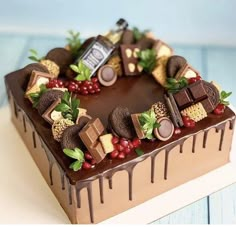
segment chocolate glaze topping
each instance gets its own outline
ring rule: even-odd
[[[75,185],[77,197],[77,207],[81,207],[80,198],[80,192],[83,188],[87,188],[88,199],[91,222],[94,222],[93,204],[92,195],[92,188],[91,184],[94,179],[99,179],[100,197],[101,203],[104,203],[103,186],[103,179],[106,178],[109,180],[109,188],[112,189],[112,177],[114,173],[121,170],[125,170],[128,172],[129,200],[132,200],[132,184],[133,170],[136,164],[151,156],[151,165],[150,182],[154,184],[155,162],[155,158],[160,151],[165,150],[165,166],[163,178],[167,180],[168,176],[168,160],[169,154],[174,147],[179,146],[181,154],[183,151],[183,145],[186,139],[193,136],[192,151],[194,154],[196,140],[198,133],[204,131],[202,148],[206,148],[208,131],[212,128],[216,128],[216,131],[221,133],[219,145],[219,152],[222,148],[226,123],[230,121],[230,130],[234,128],[235,115],[230,108],[226,108],[225,113],[221,116],[210,114],[208,117],[197,123],[195,128],[191,129],[183,128],[181,135],[174,135],[169,141],[158,141],[150,142],[143,140],[141,147],[145,154],[139,157],[134,153],[123,160],[119,160],[106,158],[92,169],[88,170],[82,170],[75,172],[69,168],[71,159],[63,155],[60,144],[54,140],[51,131],[51,127],[38,113],[36,109],[32,108],[32,104],[28,100],[24,98],[24,80],[27,76],[26,70],[22,69],[7,75],[5,79],[8,93],[10,98],[13,97],[14,101],[14,108],[15,116],[18,117],[18,111],[22,111],[24,117],[22,126],[26,132],[26,121],[28,121],[35,130],[32,134],[32,140],[35,147],[39,146],[36,142],[35,133],[37,133],[47,156],[49,164],[49,173],[51,186],[53,183],[52,168],[55,162],[58,164],[61,174],[62,191],[65,189],[65,177],[68,185],[69,197],[69,203],[72,204],[72,187]],[[145,111],[150,108],[152,104],[158,101],[163,101],[163,88],[155,82],[153,78],[149,75],[144,75],[135,77],[124,77],[120,79],[111,87],[104,87],[99,95],[87,96],[79,96],[82,108],[86,108],[91,116],[100,118],[104,125],[108,126],[108,114],[117,106],[127,106],[132,113],[137,113]],[[18,81],[15,77],[19,77]]]

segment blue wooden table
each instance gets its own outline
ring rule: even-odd
[[[217,81],[225,91],[235,91],[230,100],[233,105],[236,106],[235,76],[236,76],[236,47],[212,46],[182,45],[172,44],[176,54],[184,56],[195,68],[199,70],[204,79]],[[152,223],[154,224],[231,224],[236,223],[236,184],[234,184],[201,200],[196,202]],[[65,46],[65,41],[64,37],[52,36],[38,36],[0,33],[0,74],[1,78],[0,83],[0,107],[7,105],[7,101],[3,79],[4,75],[14,70],[21,68],[31,62],[28,58],[29,52],[27,51],[31,48],[38,50],[40,56],[45,55],[50,48]]]

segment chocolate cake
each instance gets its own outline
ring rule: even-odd
[[[120,40],[114,47],[110,44],[106,46],[107,39],[103,43],[108,49],[109,55],[100,66],[95,69],[93,75],[82,74],[69,64],[77,63],[78,68],[88,69],[78,59],[82,60],[86,49],[90,48],[94,39],[90,39],[90,44],[82,45],[77,51],[81,55],[75,56],[69,54],[71,50],[56,48],[47,55],[47,60],[52,61],[56,58],[59,67],[61,82],[55,82],[55,75],[50,74],[41,63],[31,64],[19,70],[6,75],[5,80],[13,122],[46,181],[70,219],[72,223],[96,223],[118,214],[145,201],[221,166],[229,162],[229,158],[235,119],[235,115],[224,99],[230,94],[225,92],[219,92],[216,85],[203,81],[198,73],[193,77],[184,77],[186,62],[182,57],[174,57],[171,61],[164,63],[170,67],[173,61],[175,69],[167,70],[171,80],[165,75],[165,71],[161,70],[162,74],[156,74],[159,63],[150,68],[142,62],[142,51],[149,50],[158,51],[161,47],[144,49],[146,37],[144,33],[142,42],[135,40],[130,30],[121,34]],[[54,94],[50,101],[50,107],[43,105],[56,111],[56,119],[45,121],[37,109],[37,104],[47,91],[42,90],[43,86],[29,83],[32,74],[38,73],[40,78],[40,72],[47,73],[53,77],[44,83],[49,90],[63,88],[64,96],[59,92],[53,92],[59,94],[58,99]],[[99,68],[108,62],[114,69],[111,75],[104,77],[99,75],[99,79],[118,77],[114,83],[102,86],[96,76]],[[77,95],[75,99],[70,96],[67,101],[79,104],[79,112],[61,111],[58,105],[65,103],[66,92],[65,88]],[[141,52],[129,59],[121,77],[117,72],[124,69],[122,65],[116,68],[117,64],[126,64],[120,52],[120,42],[122,46],[121,51],[125,51],[133,44],[132,49],[139,48]],[[64,130],[56,140],[51,128],[56,127],[54,123],[64,119]],[[171,59],[172,51],[171,47],[165,56],[167,44],[158,40],[158,46],[162,42],[165,47],[161,52],[156,54],[154,62],[163,57]],[[90,84],[90,80],[95,83],[94,90],[79,90],[80,85],[84,83]],[[72,152],[76,157],[77,163],[73,165],[72,160],[66,152],[65,148],[76,149]],[[30,98],[25,94],[29,87],[37,88]],[[156,83],[161,77],[165,77],[167,85],[163,87],[161,83]],[[74,80],[66,79],[65,74],[74,75]],[[143,121],[148,118],[148,131]],[[110,31],[107,36],[110,40],[114,31]],[[126,70],[130,70],[129,76],[125,76]],[[152,40],[155,46],[155,38],[147,38]],[[121,30],[126,31],[127,24]],[[125,41],[129,38],[129,43],[125,45]],[[125,23],[119,20],[118,25]],[[175,60],[179,60],[180,68]],[[175,74],[179,77],[174,81]],[[137,70],[140,65],[142,70]],[[60,50],[57,57],[57,49]],[[150,58],[148,63],[154,59]],[[110,54],[110,45],[112,50]]]

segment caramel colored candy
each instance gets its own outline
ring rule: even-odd
[[[154,134],[156,137],[157,138],[162,141],[166,141],[171,138],[174,132],[174,126],[172,122],[169,118],[165,117],[161,117],[163,118],[159,118],[157,121],[160,125],[160,127],[159,128],[155,128],[154,130]]]

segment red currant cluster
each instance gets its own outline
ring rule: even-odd
[[[58,79],[53,79],[49,80],[49,81],[46,85],[47,88],[64,88],[64,82],[62,80]]]
[[[113,144],[115,149],[110,153],[110,157],[113,159],[117,158],[119,159],[123,159],[129,154],[135,150],[135,148],[138,148],[141,144],[141,140],[137,138],[134,138],[132,141],[125,138],[120,138],[113,136],[112,141]]]
[[[196,77],[189,78],[188,80],[188,84],[192,84],[200,80],[202,80],[201,76],[197,75]]]
[[[187,116],[184,116],[182,117],[184,125],[186,128],[194,128],[195,126],[195,121],[191,119],[191,118]]]
[[[86,170],[93,168],[94,168],[94,167],[96,163],[96,162],[93,158],[89,152],[85,152],[84,155],[85,161],[83,163],[82,168]]]
[[[81,81],[76,81],[70,80],[72,81],[66,81],[64,84],[66,88],[67,88],[69,92],[71,92],[84,95],[99,93],[100,93],[101,89],[100,90],[100,85],[98,81],[97,77],[93,77],[89,82],[89,80]]]

